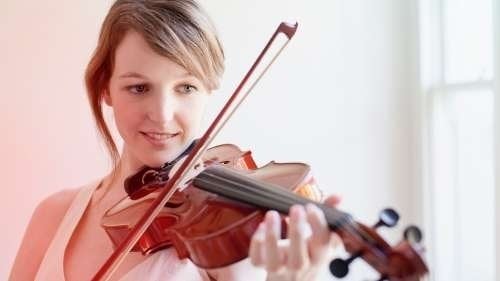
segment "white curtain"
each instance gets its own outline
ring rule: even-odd
[[[420,5],[421,49],[421,81],[424,104],[423,117],[425,126],[423,135],[425,183],[423,190],[426,226],[428,234],[428,258],[431,269],[431,280],[440,281],[454,280],[459,281],[479,280],[484,281],[495,280],[496,252],[495,243],[499,238],[500,228],[496,228],[495,212],[499,214],[498,199],[499,195],[495,193],[495,145],[495,126],[499,128],[500,115],[495,104],[495,86],[498,79],[498,55],[500,51],[495,45],[494,34],[498,32],[498,18],[493,11],[498,8],[497,0],[422,0]]]

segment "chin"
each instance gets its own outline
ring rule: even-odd
[[[154,168],[157,168],[168,162],[172,161],[178,157],[181,152],[186,148],[188,144],[185,144],[183,140],[178,140],[172,143],[167,146],[160,148],[159,147],[153,148],[148,144],[144,147],[142,143],[135,148],[137,149],[132,149],[137,158],[143,165]]]

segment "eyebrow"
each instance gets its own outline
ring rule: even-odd
[[[136,72],[127,72],[119,76],[119,78],[139,78],[143,79],[148,78]]]
[[[134,78],[147,79],[147,77],[139,73],[135,72],[127,72],[119,76],[119,78]],[[179,78],[189,78],[193,77],[196,78],[194,75],[188,72],[186,72]]]

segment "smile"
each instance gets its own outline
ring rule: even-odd
[[[170,139],[178,135],[177,133],[175,134],[162,133],[148,132],[141,132],[142,135],[150,142],[155,145],[163,145],[167,143],[169,139]]]

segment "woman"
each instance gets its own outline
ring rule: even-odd
[[[113,251],[113,246],[100,224],[104,212],[126,195],[123,186],[124,180],[145,166],[158,167],[177,158],[198,135],[202,116],[212,90],[216,89],[224,69],[222,49],[210,20],[197,3],[191,0],[117,0],[111,8],[103,24],[97,47],[89,63],[85,78],[90,102],[97,126],[115,163],[113,170],[99,182],[89,184],[78,189],[64,190],[45,199],[36,209],[27,229],[10,275],[10,280],[89,280]],[[293,206],[290,211],[289,244],[279,242],[280,224],[278,212],[269,210],[264,221],[253,236],[248,259],[224,268],[209,270],[198,269],[188,260],[179,260],[172,248],[147,256],[137,253],[130,253],[112,277],[116,280],[312,280],[324,261],[332,240],[322,212],[316,207],[312,206]],[[117,128],[124,142],[123,149],[120,155],[104,119],[102,111],[103,103],[112,108]],[[331,196],[325,203],[333,205],[339,200]]]

